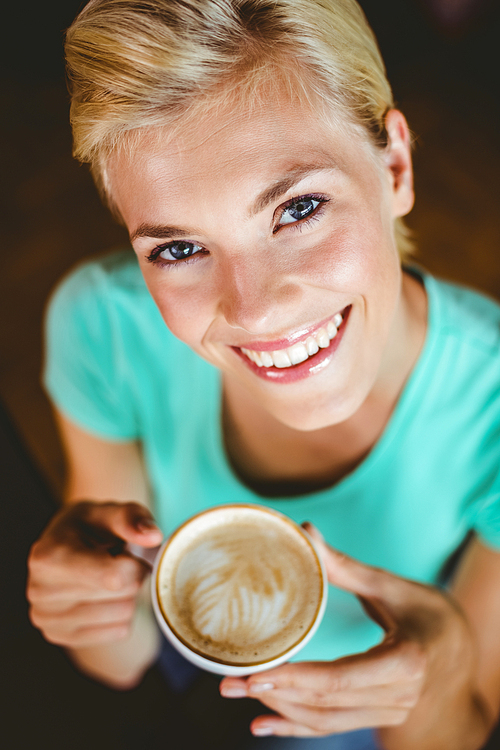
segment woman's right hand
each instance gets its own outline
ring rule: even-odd
[[[97,502],[81,501],[66,507],[57,513],[40,538],[32,547],[28,562],[29,571],[27,592],[31,620],[49,642],[69,648],[79,648],[111,643],[126,637],[129,633],[141,584],[148,571],[146,565],[122,551],[125,541],[145,547],[154,547],[161,543],[162,535],[147,509],[138,503]]]

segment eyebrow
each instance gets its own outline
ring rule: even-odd
[[[320,166],[308,164],[297,165],[291,169],[281,178],[261,192],[255,200],[250,209],[249,216],[255,216],[284,195],[293,187],[307,176],[320,172],[329,171],[339,168],[336,164],[328,163]],[[140,237],[145,237],[159,239],[178,238],[202,234],[200,230],[194,228],[189,230],[171,225],[157,225],[142,223],[130,236],[131,242]]]
[[[307,176],[320,172],[336,169],[337,165],[329,163],[329,164],[316,165],[306,164],[299,165],[293,168],[283,177],[279,179],[272,185],[261,192],[257,197],[250,210],[250,215],[253,216],[259,213],[284,195],[293,187]]]
[[[173,226],[155,225],[144,223],[139,225],[135,231],[130,234],[130,241],[132,242],[136,239],[142,237],[146,237],[158,239],[165,239],[173,237],[178,238],[201,233],[195,229],[190,231],[179,227]]]

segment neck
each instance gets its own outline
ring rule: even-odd
[[[255,402],[247,391],[236,382],[224,380],[223,427],[228,457],[236,472],[246,484],[261,494],[271,496],[302,494],[332,485],[354,469],[366,457],[381,435],[397,403],[403,389],[417,361],[425,340],[427,311],[426,293],[419,281],[404,273],[398,310],[395,316],[388,346],[376,382],[360,408],[350,417],[341,423],[308,432],[299,431],[282,424]]]

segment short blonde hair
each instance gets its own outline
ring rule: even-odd
[[[258,92],[266,88],[269,96],[275,86],[286,84],[295,97],[321,108],[338,120],[362,128],[376,148],[387,146],[385,116],[393,104],[392,94],[375,38],[358,4],[353,0],[91,0],[69,28],[66,35],[67,72],[71,96],[71,118],[74,140],[74,157],[90,164],[97,186],[104,195],[103,167],[113,150],[135,131],[174,125],[191,113],[203,114],[228,97],[243,99],[249,107],[256,103]],[[402,221],[397,220],[395,228],[397,244],[402,256],[409,252],[408,233]]]

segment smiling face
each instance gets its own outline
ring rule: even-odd
[[[356,130],[336,129],[308,110],[277,102],[249,116],[234,113],[203,120],[176,135],[145,135],[131,152],[120,151],[107,166],[109,190],[128,228],[146,283],[165,321],[173,334],[222,371],[226,385],[244,390],[257,406],[290,427],[308,431],[340,422],[352,415],[379,381],[399,342],[397,321],[401,311],[401,269],[393,234],[393,219],[409,211],[412,198],[406,125],[400,113],[391,112],[388,126],[392,145],[383,156]]]

